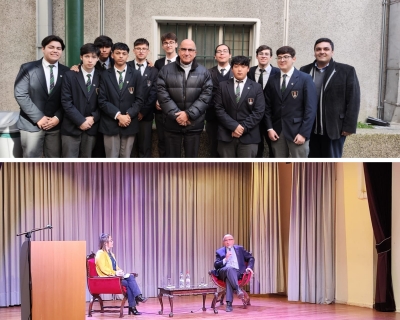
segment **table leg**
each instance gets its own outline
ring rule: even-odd
[[[203,306],[202,310],[205,311],[206,311],[205,304],[206,297],[206,293],[203,293]]]
[[[162,299],[163,295],[162,296],[161,291],[158,295],[158,298],[161,306],[161,310],[158,312],[161,316],[163,313],[163,303]]]
[[[169,298],[170,308],[170,312],[169,317],[173,317],[173,296],[172,294],[168,296]]]
[[[214,297],[212,302],[211,307],[214,311],[215,314],[219,313],[218,312],[218,310],[216,308],[216,303],[218,299],[218,293],[216,293],[218,292],[214,293]]]

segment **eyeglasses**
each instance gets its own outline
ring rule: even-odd
[[[196,51],[196,49],[188,48],[180,48],[179,50],[184,52],[187,51],[190,53],[192,53]]]
[[[276,59],[279,61],[286,61],[290,59],[291,58],[293,57],[289,55],[284,55],[286,56],[278,56]]]
[[[226,239],[223,241],[233,241],[235,239]]]
[[[169,41],[171,42],[163,42],[162,45],[165,46],[172,46],[177,42],[173,41]]]
[[[134,50],[141,52],[145,52],[149,49],[147,48],[134,48]]]
[[[226,53],[229,53],[229,50],[225,49],[223,50],[218,50],[217,49],[216,54]]]
[[[267,57],[271,55],[268,53],[263,53],[261,52],[256,55],[261,56],[266,56]]]

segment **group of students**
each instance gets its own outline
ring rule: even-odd
[[[250,68],[250,59],[241,55],[232,58],[230,48],[225,44],[218,45],[215,50],[216,66],[208,70],[196,62],[196,44],[188,38],[182,41],[177,55],[178,39],[174,33],[167,33],[160,37],[165,56],[153,64],[147,60],[149,42],[141,37],[133,43],[134,60],[129,61],[129,45],[120,42],[115,43],[107,36],[99,36],[94,42],[83,45],[80,50],[81,64],[70,69],[58,62],[65,47],[63,40],[52,34],[42,40],[43,59],[22,64],[15,82],[15,97],[20,107],[20,115],[17,125],[21,133],[21,143],[24,157],[76,158],[85,157],[129,158],[136,152],[139,157],[152,157],[152,127],[154,119],[158,138],[158,157],[180,157],[183,148],[185,157],[198,157],[200,133],[205,129],[208,137],[209,157],[263,157],[265,139],[269,145],[269,157],[341,157],[346,136],[355,132],[360,104],[360,90],[354,67],[334,62],[332,58],[334,46],[330,39],[324,38],[317,40],[314,47],[316,61],[298,71],[293,65],[296,59],[295,50],[287,45],[276,51],[278,68],[271,66],[272,48],[262,44],[256,51],[257,66]]]

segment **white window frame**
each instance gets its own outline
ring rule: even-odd
[[[251,65],[254,64],[256,54],[256,50],[259,46],[260,33],[260,29],[261,23],[260,19],[254,18],[224,18],[202,17],[183,17],[161,16],[152,16],[153,32],[153,46],[152,55],[153,61],[158,60],[158,53],[161,52],[160,43],[160,24],[169,23],[180,23],[185,22],[197,24],[201,23],[210,24],[244,24],[252,26],[250,30],[249,49],[249,54],[252,58],[251,61]],[[220,43],[222,43],[222,30],[220,29],[219,35],[220,39]],[[188,37],[191,38],[191,27],[188,31]],[[183,39],[179,39],[180,42]]]

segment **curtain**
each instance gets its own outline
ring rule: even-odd
[[[336,176],[335,163],[293,163],[293,178],[291,202],[288,271],[288,299],[292,301],[298,301],[316,303],[330,303],[334,302],[335,286],[334,254],[335,250],[334,228],[335,224],[335,186]]]
[[[281,225],[280,221],[279,192],[279,175],[277,163],[254,163],[252,166],[252,182],[250,190],[251,194],[250,219],[250,244],[253,254],[256,258],[255,273],[251,283],[250,289],[250,293],[261,294],[284,292],[284,281],[283,258],[282,239],[280,229]]]
[[[118,263],[124,270],[139,273],[138,282],[145,296],[157,296],[157,287],[167,283],[167,278],[171,278],[171,282],[177,284],[180,271],[189,271],[193,285],[208,280],[208,271],[213,268],[216,249],[222,246],[222,236],[227,233],[234,235],[236,243],[251,249],[250,243],[255,244],[259,240],[251,239],[250,219],[254,223],[257,216],[254,205],[259,201],[263,206],[269,202],[263,197],[276,196],[276,178],[271,177],[273,185],[265,192],[253,194],[258,200],[250,199],[252,186],[252,163],[4,163],[0,173],[0,237],[2,241],[0,248],[0,306],[20,304],[19,279],[19,251],[24,239],[15,234],[52,224],[53,229],[33,233],[32,241],[48,240],[63,241],[86,241],[87,253],[98,250],[98,235],[103,232],[111,233],[114,240],[114,251]],[[264,261],[270,253],[259,251],[255,261]],[[262,236],[262,226],[255,236]],[[269,178],[263,182],[269,184]],[[270,165],[264,164],[266,170]],[[251,204],[255,210],[250,210]]]
[[[392,200],[392,163],[364,163],[365,182],[366,182],[368,202],[369,206],[372,225],[376,242],[376,249],[378,254],[377,269],[375,299],[374,308],[379,311],[386,311],[384,312],[396,311],[392,282],[391,265],[391,230]]]

